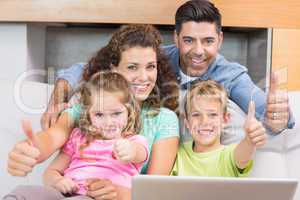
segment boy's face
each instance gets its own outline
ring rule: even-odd
[[[193,139],[195,143],[195,147],[200,147],[205,150],[206,149],[211,149],[215,147],[220,147],[220,136],[222,129],[223,123],[228,121],[228,116],[223,112],[221,102],[217,99],[213,97],[196,95],[192,98],[191,102],[191,106],[187,114],[187,118],[185,120],[185,124],[191,134]]]
[[[181,32],[174,34],[174,38],[176,45],[179,50],[180,58],[180,64],[182,71],[186,74],[190,76],[200,76],[206,72],[210,64],[214,61],[221,46],[223,39],[223,32],[219,33],[217,32],[215,23],[189,21],[182,24]]]

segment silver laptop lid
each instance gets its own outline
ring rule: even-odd
[[[292,200],[298,183],[298,181],[294,179],[281,179],[247,178],[234,178],[212,177],[181,177],[140,175],[133,178],[132,193],[132,199],[135,200],[206,200]]]

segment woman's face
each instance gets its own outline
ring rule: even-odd
[[[147,99],[154,87],[157,79],[157,57],[156,53],[152,47],[142,47],[136,46],[138,47],[133,47],[126,50],[121,53],[121,59],[118,66],[114,67],[113,70],[119,73],[125,77],[130,84],[132,92],[139,103],[140,103]]]

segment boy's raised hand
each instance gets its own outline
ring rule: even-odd
[[[266,134],[265,128],[264,128],[262,123],[257,120],[255,116],[255,105],[254,101],[251,100],[249,103],[248,112],[246,120],[244,126],[246,137],[250,143],[256,147],[260,147],[264,145],[265,144],[267,139]]]
[[[134,160],[134,159],[136,155],[136,150],[134,145],[127,139],[120,139],[116,141],[113,148],[114,155],[115,155],[117,159],[123,162],[128,163]]]
[[[8,164],[7,169],[10,174],[14,176],[25,176],[30,172],[31,172],[34,166],[38,163],[38,159],[40,154],[36,137],[33,133],[31,125],[29,121],[22,121],[22,126],[23,130],[27,137],[27,140],[23,141],[17,143],[10,152],[8,158]]]
[[[279,80],[276,74],[272,72],[269,90],[267,98],[266,117],[266,121],[267,125],[271,128],[274,133],[280,132],[282,130],[287,127],[289,116],[289,108],[288,97],[287,92],[285,92],[279,88]]]

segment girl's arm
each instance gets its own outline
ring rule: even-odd
[[[63,174],[65,169],[69,166],[71,159],[71,157],[63,152],[60,152],[57,156],[50,164],[45,171],[43,175],[43,180],[44,184],[48,186],[55,187],[56,183],[63,179]]]
[[[156,141],[152,146],[152,151],[150,160],[148,165],[147,174],[162,175],[168,175],[170,174],[173,167],[177,152],[178,149],[179,139],[178,137],[169,137],[171,138],[167,138]]]

